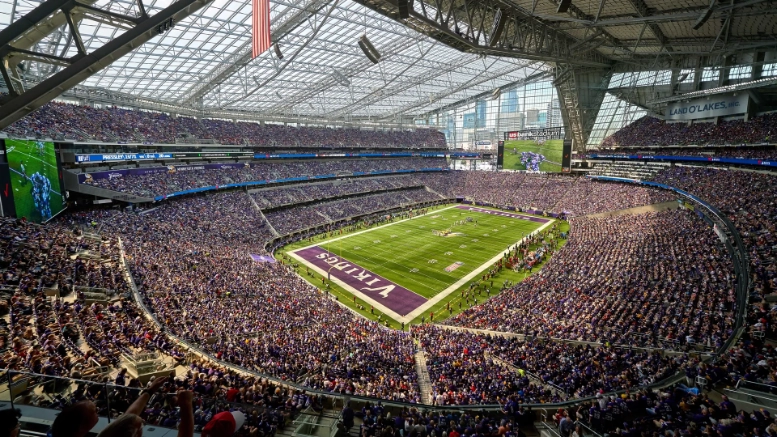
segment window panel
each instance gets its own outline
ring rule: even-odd
[[[619,99],[611,93],[607,93],[602,104],[588,141],[587,148],[597,148],[607,136],[611,135],[617,131],[647,114],[645,110],[624,100]]]

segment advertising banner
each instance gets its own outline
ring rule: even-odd
[[[587,156],[591,159],[614,159],[637,160],[675,161],[678,162],[704,162],[728,164],[734,164],[760,166],[773,167],[777,167],[777,160],[750,159],[746,158],[704,157],[706,156],[685,156],[663,155],[637,155],[615,154],[591,154]]]
[[[492,146],[492,142],[489,140],[479,140],[474,142],[474,149],[479,150],[491,150]]]
[[[748,93],[740,92],[710,96],[705,98],[695,99],[685,102],[668,103],[665,114],[666,118],[672,120],[689,120],[742,114],[747,111],[750,97]]]
[[[107,179],[114,179],[130,175],[134,176],[159,173],[170,173],[210,169],[228,169],[239,168],[248,166],[248,163],[224,163],[220,164],[214,163],[215,164],[191,165],[154,167],[126,169],[78,174],[79,183],[83,183],[90,180]]]
[[[82,163],[83,162],[95,162],[118,161],[148,160],[169,159],[173,159],[173,153],[117,153],[115,154],[76,154],[76,162]]]
[[[564,138],[564,127],[554,127],[552,128],[532,129],[528,129],[516,131],[505,132],[505,140],[539,140],[560,139]]]

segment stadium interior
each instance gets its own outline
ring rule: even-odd
[[[777,437],[777,2],[773,0],[144,0],[0,0],[0,437],[597,437]]]

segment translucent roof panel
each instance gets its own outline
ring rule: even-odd
[[[519,59],[483,57],[457,51],[349,0],[270,0],[272,36],[283,52],[282,60],[270,49],[254,60],[249,60],[251,29],[251,0],[216,0],[175,25],[172,29],[148,42],[87,79],[82,85],[119,92],[176,105],[199,106],[205,111],[228,110],[256,112],[260,115],[310,115],[341,119],[353,116],[383,119],[423,113],[520,80],[549,66]],[[87,15],[80,20],[79,29],[89,53],[124,32],[126,26]],[[38,5],[38,1],[0,0],[0,29]],[[70,56],[76,53],[72,44],[66,44],[68,31],[63,27],[45,37],[35,50],[52,52],[54,45]],[[137,16],[135,0],[81,0],[120,13]],[[365,34],[381,54],[380,63],[372,64],[356,43]],[[145,7],[151,15],[169,5],[173,0],[144,0]]]
[[[234,75],[204,96],[203,105],[219,109],[246,110],[269,114],[292,114],[326,116],[371,116],[383,118],[401,114],[417,114],[521,79],[546,66],[512,58],[483,58],[477,55],[462,53],[405,27],[354,2],[342,1],[336,4],[332,2],[319,12],[314,19],[283,36],[279,42],[284,58],[280,61],[273,51],[268,51],[246,65],[243,72]],[[381,54],[380,62],[374,65],[363,53],[357,43],[364,34]]]

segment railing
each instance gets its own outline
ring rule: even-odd
[[[762,383],[741,379],[737,381],[735,389],[748,389],[770,394],[777,395],[777,386],[774,386]]]
[[[589,433],[595,437],[604,437],[599,433],[594,430],[584,422],[579,420],[575,422],[575,425],[579,426],[586,430]]]
[[[143,387],[129,387],[106,382],[38,374],[4,369],[0,369],[0,409],[4,402],[8,402],[11,408],[17,408],[21,406],[32,406],[50,410],[59,410],[50,406],[36,405],[36,398],[50,404],[58,403],[60,399],[68,401],[68,397],[72,395],[78,397],[77,393],[84,392],[96,393],[94,401],[99,403],[104,401],[107,411],[111,412],[111,400],[120,399],[128,401],[127,406],[140,396]],[[231,402],[224,399],[197,395],[202,401],[201,409],[206,410],[217,404],[221,407],[228,406],[233,410],[240,409],[245,411],[256,410],[261,413],[266,407],[259,405]],[[146,405],[153,405],[157,402],[164,403],[169,394],[159,393],[152,396]],[[43,387],[37,394],[32,391],[38,387]],[[110,422],[111,413],[103,416]],[[52,421],[57,413],[50,414]],[[162,425],[152,425],[158,427]]]

